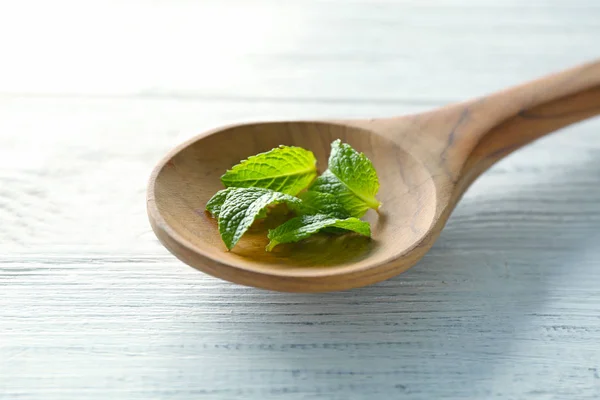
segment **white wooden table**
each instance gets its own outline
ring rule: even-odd
[[[145,183],[153,166],[172,146],[205,129],[232,122],[283,118],[387,116],[426,109],[479,95],[600,57],[600,2],[593,0],[469,0],[403,1],[363,0],[243,1],[239,0],[70,2],[0,2],[0,399],[447,399],[591,399],[600,397],[600,119],[590,120],[550,136],[502,161],[473,185],[431,252],[409,272],[383,283],[353,291],[314,295],[272,293],[230,284],[205,275],[178,261],[156,241],[145,215]]]

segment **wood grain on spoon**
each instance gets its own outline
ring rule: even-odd
[[[176,256],[193,267],[215,276],[237,283],[275,290],[312,292],[338,290],[364,286],[392,277],[411,267],[427,252],[439,235],[456,204],[470,184],[494,163],[514,151],[551,132],[600,113],[600,62],[594,62],[480,98],[419,114],[383,119],[334,121],[301,121],[254,123],[224,127],[201,135],[176,148],[160,162],[152,174],[148,190],[148,214],[154,230],[161,242]],[[296,145],[312,150],[317,157],[321,170],[325,169],[331,141],[339,138],[366,154],[373,162],[380,176],[381,188],[378,198],[385,204],[380,215],[370,212],[365,217],[373,226],[373,240],[350,236],[322,237],[284,246],[271,253],[264,252],[266,242],[265,227],[259,225],[230,252],[226,251],[213,220],[203,212],[206,202],[222,185],[219,178],[225,170],[246,157],[282,145]]]

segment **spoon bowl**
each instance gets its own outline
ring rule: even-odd
[[[347,287],[356,276],[360,276],[360,286],[367,275],[376,281],[381,279],[382,271],[375,267],[398,258],[397,249],[402,248],[407,253],[423,240],[434,220],[436,201],[436,188],[429,172],[422,163],[399,145],[375,132],[343,123],[296,121],[237,125],[203,135],[184,144],[168,155],[155,172],[153,202],[155,209],[155,228],[162,227],[162,237],[169,236],[166,245],[179,255],[182,250],[203,257],[191,265],[212,274],[243,283],[251,276],[253,286],[268,287],[274,278],[291,291],[298,282],[316,289],[321,285]],[[331,237],[320,235],[299,243],[280,245],[271,252],[264,251],[268,241],[265,230],[274,226],[256,224],[229,253],[221,240],[215,219],[204,211],[204,206],[214,193],[223,188],[220,177],[231,166],[252,155],[269,150],[280,145],[297,146],[311,150],[316,156],[321,171],[326,168],[331,142],[338,138],[367,155],[372,161],[379,175],[381,187],[378,197],[384,204],[379,214],[370,210],[364,218],[372,224],[372,239],[350,235]],[[197,258],[189,255],[186,261]]]
[[[334,121],[299,121],[252,123],[228,126],[199,135],[171,151],[154,169],[148,186],[147,206],[150,222],[159,240],[182,261],[213,276],[241,284],[281,291],[308,292],[332,291],[360,287],[390,278],[413,266],[432,246],[460,198],[475,179],[497,161],[516,150],[551,132],[600,113],[600,61],[577,67],[487,96],[422,113],[392,118]],[[228,251],[221,240],[215,219],[204,211],[207,201],[223,186],[219,178],[225,171],[247,157],[284,145],[303,147],[315,153],[321,173],[326,167],[331,143],[338,138],[367,155],[378,172],[381,187],[377,197],[384,204],[378,214],[370,210],[364,218],[372,224],[372,239],[350,235],[334,237],[319,235],[297,243],[281,245],[266,253],[266,230],[283,221],[256,223],[232,250]]]

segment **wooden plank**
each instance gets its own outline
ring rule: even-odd
[[[597,391],[598,335],[600,331],[598,249],[600,226],[599,151],[598,121],[591,121],[565,130],[504,160],[472,186],[434,249],[417,267],[396,279],[358,291],[315,296],[268,293],[231,285],[206,276],[178,262],[158,244],[148,228],[143,203],[147,172],[165,149],[187,136],[192,128],[204,129],[219,111],[223,119],[242,120],[256,112],[256,105],[235,110],[218,103],[142,100],[4,99],[0,132],[18,131],[20,135],[2,136],[2,159],[11,163],[2,168],[0,285],[2,310],[0,388],[11,398],[21,393],[25,398],[56,397],[188,398],[203,394],[217,398],[334,397],[338,395],[387,396],[403,393],[413,397],[517,395],[577,394],[591,398]],[[298,113],[293,105],[266,104],[263,112],[284,117]],[[349,112],[348,106],[302,106],[306,112],[340,114]],[[373,105],[355,106],[351,113],[370,112]],[[18,161],[29,158],[40,161],[34,169]],[[113,150],[124,141],[130,144],[124,151]],[[112,209],[120,218],[106,219]],[[53,135],[40,134],[50,128]]]

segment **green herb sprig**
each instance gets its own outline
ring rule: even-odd
[[[269,242],[265,251],[270,251],[279,244],[297,242],[321,231],[338,234],[356,233],[367,237],[371,236],[370,224],[360,219],[369,209],[378,210],[381,204],[376,197],[379,187],[379,179],[372,163],[366,156],[338,139],[332,143],[327,169],[317,178],[317,160],[311,151],[296,146],[282,146],[248,158],[228,170],[220,179],[226,188],[216,193],[206,204],[206,210],[218,220],[219,234],[230,251],[251,226],[256,219],[268,217],[271,206],[284,204],[297,215],[274,229],[268,231]]]

